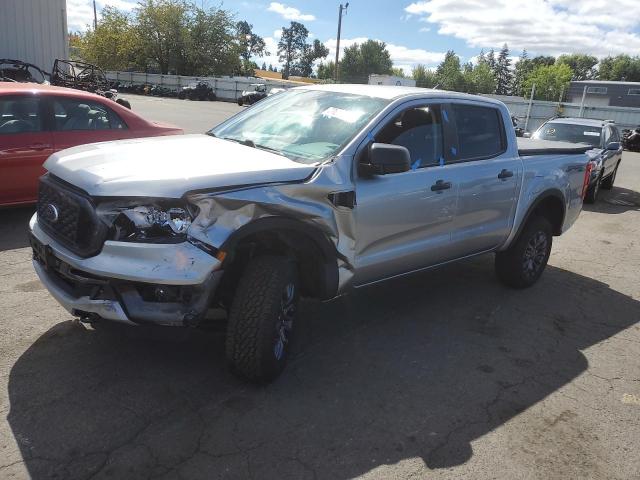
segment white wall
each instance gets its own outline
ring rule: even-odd
[[[0,58],[16,59],[35,64],[46,72],[50,72],[55,58],[68,58],[68,43],[66,5],[66,0],[0,0]]]

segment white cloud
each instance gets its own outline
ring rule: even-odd
[[[267,10],[273,12],[277,13],[283,17],[284,19],[296,21],[314,21],[316,16],[309,14],[304,14],[298,9],[293,7],[289,7],[281,3],[271,2]]]
[[[600,57],[612,54],[637,52],[640,48],[640,34],[633,31],[638,25],[637,14],[624,15],[624,12],[636,12],[638,0],[580,0],[531,0],[527,2],[518,2],[511,0],[495,0],[491,2],[480,2],[472,0],[428,0],[413,2],[404,9],[407,14],[419,16],[421,20],[437,25],[439,34],[452,36],[465,40],[469,46],[477,48],[497,48],[506,42],[510,48],[520,50],[524,48],[533,53],[557,55],[563,53],[589,53]]]
[[[94,18],[93,13],[93,0],[67,0],[67,22],[69,31],[83,31],[92,26]],[[106,6],[110,6],[125,11],[130,11],[137,6],[137,0],[97,0],[96,4],[99,21],[100,17],[100,11]]]

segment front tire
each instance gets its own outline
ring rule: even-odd
[[[515,288],[526,288],[535,284],[542,274],[547,264],[552,245],[552,229],[548,220],[543,217],[537,216],[530,219],[513,245],[508,250],[496,253],[495,264],[497,276],[506,285]]]
[[[257,383],[267,383],[278,377],[285,367],[292,335],[299,296],[299,282],[295,263],[286,257],[276,256],[261,256],[250,261],[240,280],[230,309],[226,341],[226,357],[233,372],[245,379]]]

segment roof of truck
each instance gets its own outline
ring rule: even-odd
[[[390,100],[396,99],[401,97],[416,96],[429,96],[443,98],[477,99],[489,103],[500,104],[500,102],[491,98],[456,92],[416,87],[402,86],[376,85],[350,84],[325,84],[323,85],[309,85],[298,87],[296,89],[316,90],[320,90],[333,92],[368,96]]]

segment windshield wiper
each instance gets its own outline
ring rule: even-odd
[[[236,138],[230,137],[221,137],[221,139],[230,141],[244,145],[249,147],[267,151],[271,152],[284,157],[289,158],[279,150],[260,144],[256,144],[253,140],[249,139],[245,139],[241,140]]]

